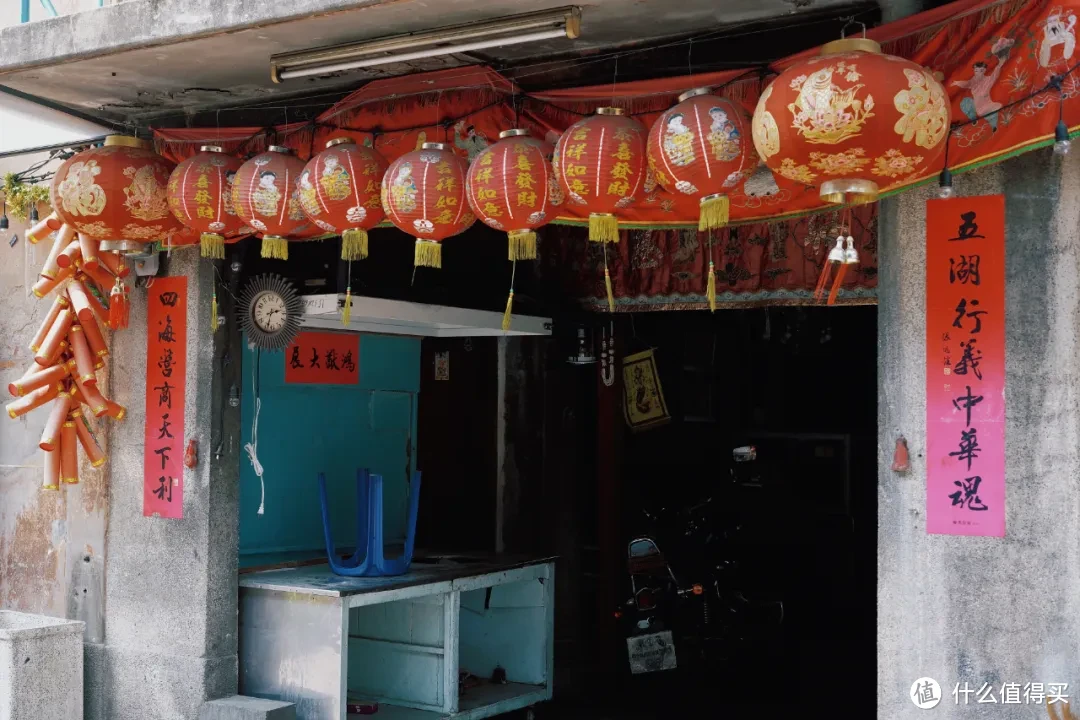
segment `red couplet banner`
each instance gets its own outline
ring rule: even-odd
[[[146,380],[146,417],[144,447],[144,516],[179,519],[183,517],[183,472],[186,358],[187,277],[157,278],[148,290],[147,359]]]
[[[329,333],[305,332],[299,334],[294,341],[285,350],[285,383],[324,384],[359,384],[359,335],[355,333]]]
[[[1005,531],[1005,206],[1003,194],[927,201],[926,295],[927,367],[927,533],[1004,537]]]

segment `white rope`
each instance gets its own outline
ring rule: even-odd
[[[253,382],[252,380],[255,408],[252,429],[252,442],[244,445],[244,449],[246,452],[254,470],[260,481],[261,491],[261,496],[260,505],[257,512],[258,515],[263,515],[265,507],[265,485],[263,477],[264,470],[257,456],[257,432],[259,415],[261,407],[261,401],[256,392],[256,376],[260,370],[257,365],[253,370]]]

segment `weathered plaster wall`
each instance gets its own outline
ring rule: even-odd
[[[54,492],[42,491],[42,453],[37,445],[49,410],[48,405],[18,419],[0,418],[0,608],[85,620],[87,637],[101,637],[103,618],[103,569],[109,466],[93,470],[80,452],[80,484]],[[52,303],[52,296],[40,301],[28,292],[48,251],[49,240],[32,247],[24,241],[26,226],[9,214],[10,228],[0,232],[0,388],[8,403],[7,385],[23,374],[33,361],[28,345]],[[0,161],[0,173],[20,170],[43,158],[23,155],[16,160]],[[109,452],[106,435],[98,432],[105,451]],[[18,236],[16,244],[9,246],[11,236]],[[108,376],[99,377],[108,387]]]
[[[957,195],[1005,193],[1007,225],[1006,412],[1007,536],[1003,539],[927,535],[925,528],[925,203],[936,187],[912,191],[882,202],[879,299],[878,717],[893,720],[925,717],[907,696],[913,680],[926,675],[940,682],[946,697],[933,712],[935,718],[992,718],[996,720],[1045,717],[1046,708],[996,704],[955,705],[951,694],[956,682],[977,689],[990,682],[998,692],[1004,682],[1069,682],[1069,694],[1080,700],[1080,372],[1080,244],[1080,158],[1075,153],[1062,160],[1043,150],[955,178]],[[901,477],[890,470],[895,439],[900,432],[909,439],[913,471]]]

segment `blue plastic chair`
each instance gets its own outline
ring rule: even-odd
[[[408,511],[406,540],[403,556],[389,560],[384,556],[383,479],[381,475],[371,473],[366,469],[359,469],[357,473],[357,523],[356,550],[350,558],[339,559],[333,542],[324,474],[319,473],[320,496],[324,533],[330,567],[335,574],[352,577],[394,575],[403,574],[408,571],[414,551],[421,476],[420,471],[414,472],[410,487],[410,503]]]

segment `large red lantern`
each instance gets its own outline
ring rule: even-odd
[[[646,165],[646,129],[641,123],[624,115],[621,108],[600,107],[596,113],[575,123],[560,136],[556,149],[554,162],[556,176],[570,203],[589,210],[589,239],[593,241],[618,242],[618,213],[642,197]]]
[[[488,226],[509,233],[509,260],[536,259],[536,229],[548,223],[551,218],[551,146],[543,141],[530,137],[527,130],[513,129],[500,133],[500,140],[477,155],[470,166],[467,177],[468,201],[478,218]]]
[[[101,250],[139,251],[148,242],[165,239],[169,234],[179,231],[183,227],[169,210],[166,188],[174,164],[150,150],[148,142],[133,137],[107,136],[103,146],[84,150],[65,161],[54,175],[51,186],[51,203],[56,215],[78,232],[102,242]]]
[[[181,162],[171,174],[168,184],[168,202],[173,214],[187,227],[199,232],[199,240],[202,256],[223,259],[226,238],[239,235],[245,226],[244,221],[237,214],[232,201],[232,192],[237,172],[244,163],[241,159],[225,154],[219,146],[206,145],[201,147],[199,153]]]
[[[281,146],[270,146],[268,151],[260,154],[243,163],[236,174],[233,190],[233,201],[235,210],[243,222],[263,235],[261,254],[263,258],[288,259],[287,238],[307,222],[300,205],[296,190],[297,181],[304,168],[304,162],[295,156],[291,149]]]
[[[381,182],[388,165],[384,157],[372,148],[357,145],[351,138],[338,138],[328,142],[325,150],[309,160],[299,178],[298,196],[304,213],[313,223],[326,232],[342,235],[342,260],[359,260],[368,256],[368,231],[378,225],[385,217],[381,202]]]
[[[820,56],[797,63],[776,77],[760,97],[753,118],[752,132],[756,149],[770,169],[787,179],[819,188],[821,198],[828,203],[862,203],[877,200],[880,189],[921,177],[933,167],[943,149],[950,125],[949,100],[942,86],[927,69],[902,58],[882,54],[879,44],[866,38],[847,38],[823,45]]]
[[[467,162],[453,153],[442,143],[423,143],[421,149],[404,154],[389,165],[382,182],[381,199],[388,218],[395,226],[416,238],[414,261],[417,266],[441,268],[441,241],[460,233],[472,225],[476,218],[469,208],[465,189]]]
[[[729,201],[726,193],[738,186],[758,164],[750,135],[751,118],[747,112],[731,101],[712,95],[709,88],[698,88],[682,94],[677,104],[659,117],[650,130],[647,149],[649,166],[659,184],[668,192],[697,198],[700,203],[699,230],[706,231],[724,226],[729,220]]]

